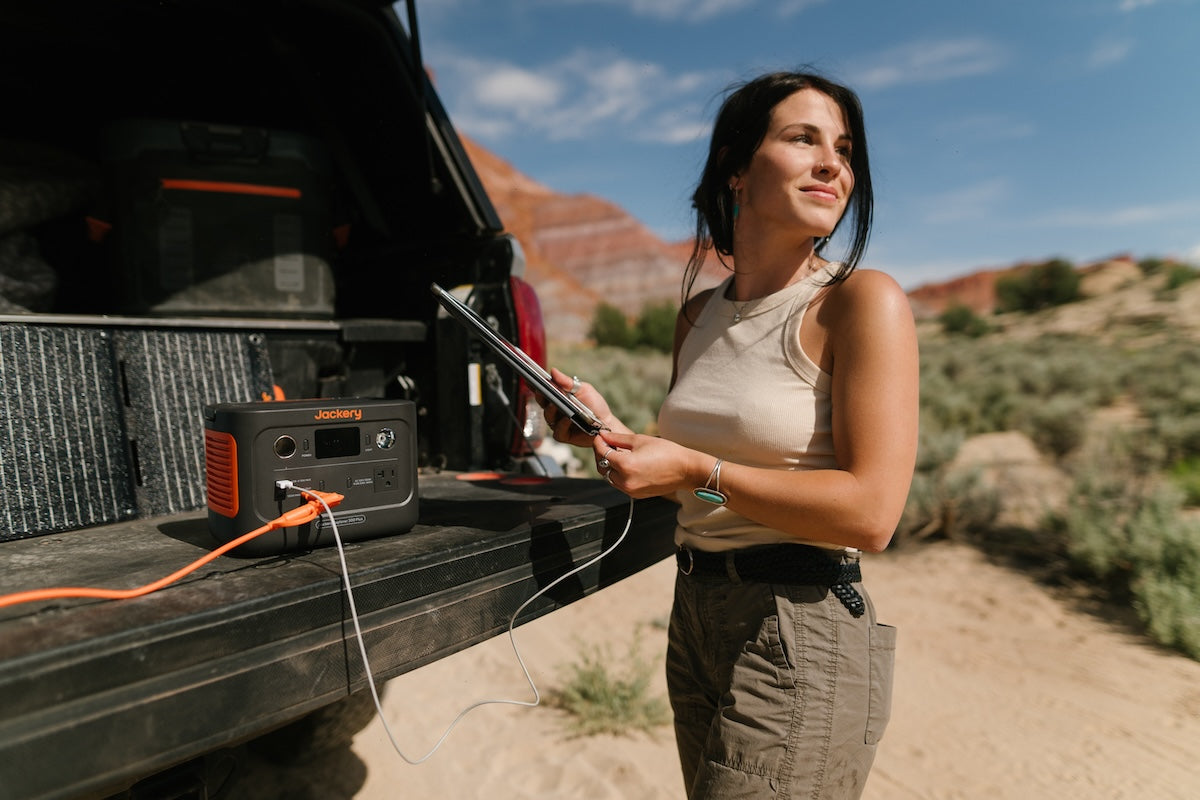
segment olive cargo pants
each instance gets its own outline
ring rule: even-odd
[[[736,578],[678,575],[669,633],[667,678],[684,778],[690,800],[733,800],[743,798],[859,798],[890,714],[896,628],[876,623],[874,609],[861,584],[854,585],[866,600],[867,613],[856,619],[825,587],[743,582]]]

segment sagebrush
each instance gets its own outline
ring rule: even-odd
[[[566,668],[561,687],[550,692],[549,703],[570,714],[572,733],[585,736],[604,734],[627,735],[634,731],[649,732],[671,720],[665,699],[651,694],[651,680],[655,667],[641,655],[640,636],[635,636],[624,659],[614,658],[610,648],[593,645],[580,647],[580,659]]]
[[[1109,599],[1134,606],[1154,639],[1200,659],[1200,538],[1195,507],[1200,501],[1200,348],[1192,341],[1158,329],[1148,345],[1137,335],[1105,341],[1086,336],[1046,335],[1024,341],[1004,336],[1000,325],[976,336],[923,335],[921,343],[921,425],[917,467],[909,499],[894,539],[898,544],[942,535],[968,539],[991,531],[999,501],[973,473],[947,469],[964,439],[984,432],[1021,431],[1073,478],[1073,490],[1068,510],[1032,533],[1048,556],[1061,557]],[[554,364],[599,386],[620,418],[636,430],[654,434],[658,408],[666,394],[671,368],[669,354],[608,347],[559,347],[550,353]],[[1121,402],[1133,408],[1139,420],[1136,430],[1114,433],[1082,452],[1094,414]],[[589,453],[581,461],[592,465]]]

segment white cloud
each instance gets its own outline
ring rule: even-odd
[[[508,65],[502,65],[497,68],[480,73],[472,88],[472,96],[482,106],[504,109],[515,107],[529,109],[548,108],[557,103],[564,89],[559,81],[531,71]]]
[[[517,133],[561,141],[607,136],[635,140],[677,143],[693,140],[698,129],[706,124],[695,95],[712,83],[712,76],[691,72],[672,74],[659,64],[622,57],[611,52],[580,49],[559,60],[532,69],[503,62],[448,55],[437,68],[441,95],[450,103],[452,115],[466,132],[482,140]]]
[[[889,50],[880,55],[873,63],[859,69],[849,83],[868,89],[882,89],[901,84],[941,81],[990,74],[1001,68],[1008,59],[1000,45],[982,38],[961,38],[937,41],[918,41]]]
[[[668,21],[700,22],[744,9],[755,4],[758,0],[545,0],[545,2],[557,4],[620,6],[633,15]]]
[[[708,120],[693,118],[685,112],[676,111],[663,113],[650,120],[633,137],[641,141],[665,144],[683,144],[706,139],[711,131],[711,125]]]
[[[1119,9],[1123,12],[1129,12],[1137,9],[1154,5],[1159,1],[1157,0],[1120,0]]]
[[[801,13],[809,8],[817,6],[827,2],[827,0],[780,0],[777,7],[777,13],[779,17],[786,18],[794,16]]]

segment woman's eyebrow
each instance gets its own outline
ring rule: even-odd
[[[819,134],[823,131],[817,126],[811,123],[796,122],[784,125],[780,132],[785,133],[794,128],[799,128],[809,133]],[[853,136],[848,132],[841,132],[834,139],[840,141],[842,140],[853,141]]]

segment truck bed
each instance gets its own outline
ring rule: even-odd
[[[223,556],[174,584],[142,598],[118,601],[75,599],[31,603],[0,609],[0,798],[93,797],[197,755],[256,736],[366,687],[334,547],[308,552],[252,559]],[[354,595],[376,679],[387,679],[429,663],[504,631],[513,612],[537,590],[618,540],[630,510],[629,499],[602,481],[580,479],[468,481],[454,472],[420,476],[420,519],[411,532],[346,545]],[[0,594],[56,586],[137,587],[172,573],[215,547],[204,512],[190,512],[1,543]],[[518,622],[526,622],[658,562],[672,552],[674,504],[656,499],[636,502],[629,537],[615,552],[527,607]]]

